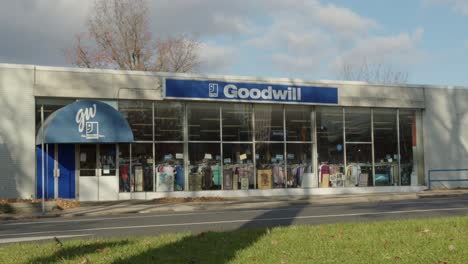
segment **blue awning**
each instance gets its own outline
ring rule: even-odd
[[[61,143],[118,143],[133,142],[134,139],[132,131],[126,119],[113,107],[103,102],[92,100],[81,100],[70,104],[52,113],[44,122],[44,143],[48,144]],[[42,144],[42,126],[36,138],[36,144]]]

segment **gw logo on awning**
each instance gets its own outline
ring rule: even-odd
[[[97,113],[96,103],[92,105],[94,106],[86,108],[82,108],[77,112],[75,120],[78,125],[78,131],[83,134],[81,136],[82,137],[86,139],[98,139],[105,136],[99,134],[99,122],[88,121],[95,117]]]

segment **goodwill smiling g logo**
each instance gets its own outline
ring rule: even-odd
[[[95,121],[88,121],[96,116],[97,111],[96,104],[93,104],[92,107],[88,107],[79,109],[79,111],[77,112],[75,120],[78,125],[78,130],[82,135],[80,136],[86,139],[99,139],[100,137],[104,137],[103,135],[99,135],[99,122]]]

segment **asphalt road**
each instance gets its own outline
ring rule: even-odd
[[[140,214],[116,216],[39,219],[32,221],[6,221],[0,222],[0,246],[16,242],[39,241],[46,241],[57,237],[63,239],[110,237],[153,235],[170,232],[193,232],[230,230],[307,224],[318,224],[342,222],[354,222],[387,220],[396,219],[459,216],[468,215],[468,197],[455,197],[451,198],[428,198],[416,200],[389,202],[318,206],[308,205],[249,210],[202,211],[198,212],[154,214]]]

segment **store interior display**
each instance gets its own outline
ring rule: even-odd
[[[190,171],[189,178],[189,188],[191,191],[208,190],[217,190],[221,189],[221,183],[222,179],[221,178],[220,166],[217,160],[212,160],[204,159],[196,164],[190,165],[189,170]]]
[[[132,149],[131,172],[131,183],[130,181],[131,188],[131,192],[153,191],[153,165],[152,144],[132,144]]]
[[[171,157],[173,155],[166,155],[167,158],[156,165],[157,190],[161,192],[180,191],[184,190],[185,184],[185,177],[184,173],[183,162],[180,160],[175,159]]]
[[[188,190],[231,190],[287,188],[335,188],[369,186],[388,186],[409,185],[417,180],[415,156],[416,151],[415,110],[322,106],[316,107],[289,105],[272,105],[213,103],[154,103],[152,113],[150,103],[133,105],[126,101],[120,108],[137,134],[135,143],[126,145],[127,151],[119,150],[119,183],[121,192],[156,191],[164,192]],[[101,156],[102,175],[111,175],[116,163],[105,154]],[[82,174],[93,174],[83,166]],[[154,147],[149,143],[150,134]],[[153,121],[155,127],[150,130]],[[182,127],[187,124],[187,131]],[[147,118],[152,115],[154,120]],[[130,145],[133,151],[128,151]],[[184,157],[190,158],[185,162]]]

